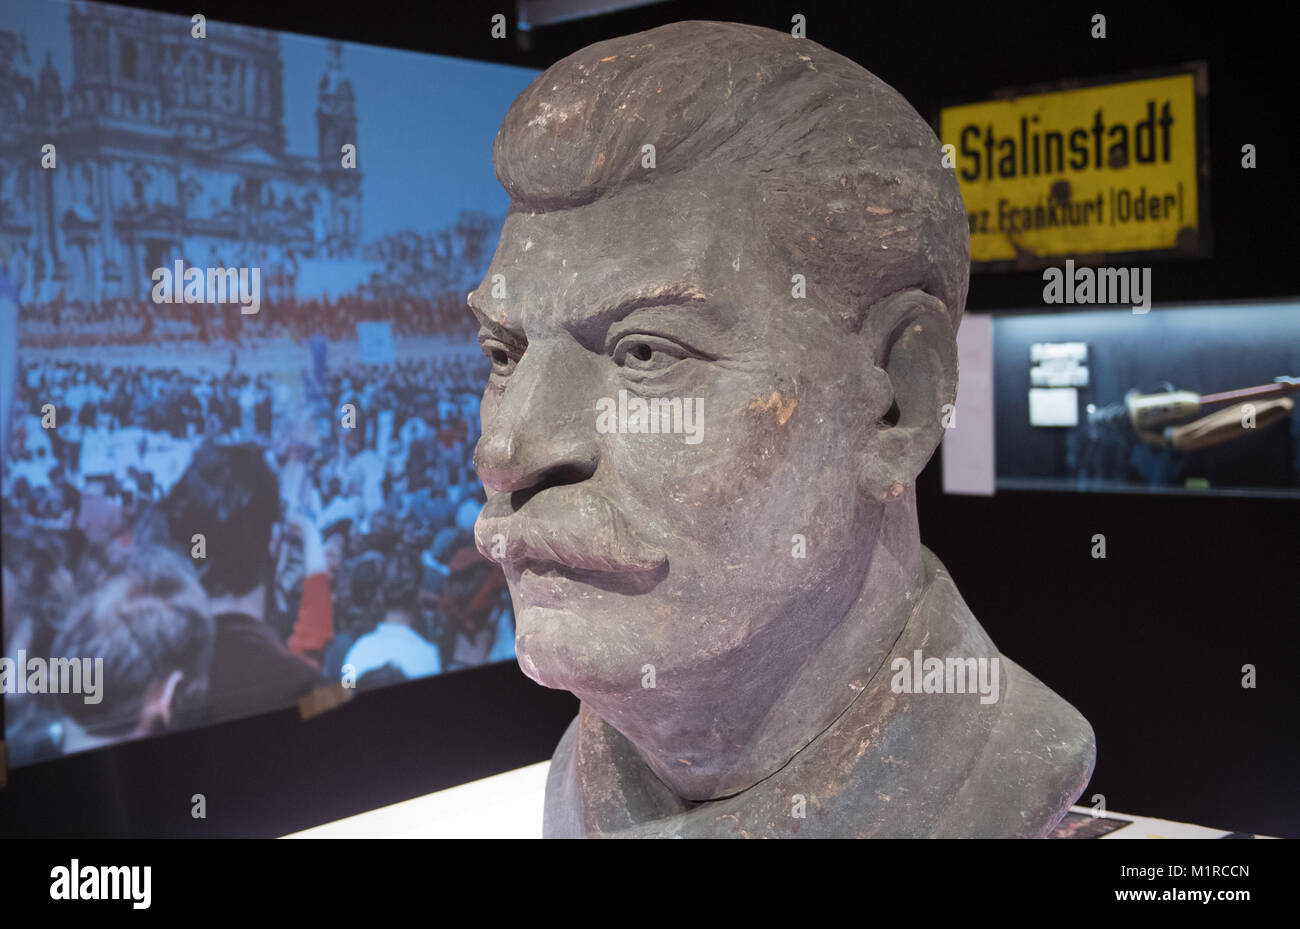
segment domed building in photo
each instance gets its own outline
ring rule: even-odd
[[[271,31],[208,22],[204,39],[193,36],[191,20],[181,17],[96,4],[72,4],[68,17],[73,63],[72,75],[60,74],[47,55],[34,74],[23,34],[0,30],[0,264],[24,302],[148,299],[153,269],[181,260],[196,266],[260,266],[266,295],[292,294],[299,261],[359,257],[361,228],[361,172],[342,165],[342,146],[358,142],[353,89],[343,71],[341,43],[331,43],[317,92],[317,151],[308,155],[286,151],[280,37]],[[55,168],[42,167],[46,145],[54,145]]]

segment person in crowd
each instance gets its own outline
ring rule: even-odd
[[[215,718],[226,718],[290,704],[323,682],[317,667],[291,652],[265,621],[279,538],[275,530],[280,518],[280,492],[277,480],[258,445],[249,443],[225,446],[207,443],[200,447],[183,476],[170,492],[164,506],[173,543],[192,554],[200,544],[199,574],[212,603],[215,627],[210,693]]]
[[[465,498],[458,509],[455,526],[443,530],[433,543],[432,560],[424,563],[434,565],[444,578],[436,594],[438,606],[446,621],[442,644],[448,670],[483,664],[491,652],[497,635],[496,618],[506,590],[504,577],[478,550],[473,539],[473,527],[482,505],[477,499]]]
[[[319,670],[322,666],[326,649],[334,637],[333,614],[329,572],[322,534],[308,514],[298,511],[290,520],[290,528],[301,548],[300,599],[295,626],[286,644],[290,652]]]
[[[380,620],[371,631],[359,638],[347,653],[343,666],[350,666],[358,679],[369,672],[392,664],[408,679],[442,673],[442,663],[437,646],[427,640],[415,629],[420,623],[417,603],[420,581],[418,554],[404,548],[386,560],[381,598],[384,612]]]
[[[63,717],[62,750],[67,753],[193,725],[204,720],[215,631],[209,603],[192,565],[181,555],[159,546],[141,546],[114,552],[97,584],[73,605],[54,638],[51,655],[62,658],[103,660],[97,698],[87,701],[85,693],[63,692],[57,696]]]

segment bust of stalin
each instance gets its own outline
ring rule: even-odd
[[[736,23],[683,22],[593,45],[552,65],[514,101],[493,144],[494,169],[512,201],[486,280],[468,297],[491,368],[474,462],[489,496],[475,529],[479,550],[504,566],[516,612],[518,663],[538,683],[576,693],[582,709],[559,743],[548,778],[544,823],[546,836],[1046,836],[1089,782],[1096,754],[1091,727],[1074,708],[1001,654],[970,612],[944,568],[920,542],[913,483],[943,436],[943,413],[958,389],[955,335],[969,283],[969,231],[957,182],[932,131],[900,94],[853,62],[808,40]]]

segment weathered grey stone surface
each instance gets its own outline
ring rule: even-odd
[[[894,694],[890,687],[890,662],[920,649],[926,654],[999,655],[936,558],[927,552],[929,588],[888,658],[843,715],[775,774],[736,796],[699,804],[682,801],[647,771],[629,742],[586,706],[565,733],[554,756],[548,780],[543,833],[550,837],[801,837],[806,838],[1045,837],[1090,779],[1095,754],[1091,730],[1078,712],[1014,662],[1001,657],[1001,700],[982,705],[976,693],[956,701],[948,694]],[[804,817],[791,815],[797,795],[805,798]]]
[[[1091,727],[1071,706],[997,651],[919,536],[913,482],[938,445],[958,386],[955,335],[969,283],[969,238],[960,192],[931,129],[897,92],[849,60],[807,40],[739,24],[685,22],[591,46],[547,69],[512,105],[494,145],[494,163],[513,202],[486,281],[469,297],[493,371],[484,393],[476,467],[490,495],[475,531],[480,551],[503,564],[516,609],[518,662],[537,682],[577,693],[583,710],[560,744],[548,786],[545,833],[554,836],[1045,836],[1087,784],[1095,757]],[[895,661],[917,653],[999,670],[996,701],[971,692],[897,692]],[[654,432],[629,427],[627,408],[665,401]],[[1008,553],[989,552],[989,569],[1011,574]]]

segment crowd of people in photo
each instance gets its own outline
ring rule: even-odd
[[[463,299],[448,295],[433,300],[410,295],[363,294],[305,299],[286,297],[263,299],[257,314],[243,314],[239,303],[157,303],[121,297],[95,301],[55,299],[44,304],[25,304],[20,311],[21,346],[36,349],[114,345],[158,346],[195,341],[205,345],[225,343],[239,345],[265,339],[286,337],[301,341],[317,335],[337,341],[355,336],[355,323],[370,320],[388,322],[396,336],[468,335],[477,329],[465,308]]]
[[[513,617],[502,572],[476,551],[472,530],[484,497],[471,465],[486,361],[475,351],[446,349],[416,360],[330,366],[321,363],[256,369],[243,346],[285,327],[294,335],[347,337],[346,303],[325,311],[304,305],[292,313],[242,320],[233,332],[210,331],[213,363],[111,365],[94,360],[34,360],[20,349],[16,400],[3,483],[4,655],[103,658],[105,696],[95,704],[74,693],[5,695],[11,763],[24,763],[126,738],[289,706],[318,687],[341,683],[363,689],[514,657]],[[402,300],[355,314],[405,327],[437,329],[426,302]],[[39,315],[26,310],[22,330]],[[80,328],[61,316],[54,325]]]

